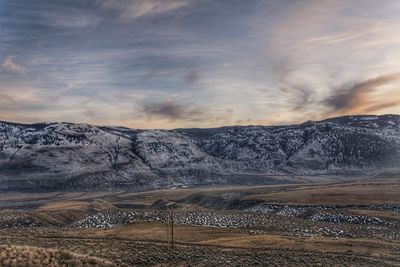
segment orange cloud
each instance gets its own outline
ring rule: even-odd
[[[329,107],[331,114],[338,115],[352,114],[371,113],[375,113],[390,107],[400,106],[400,93],[382,96],[383,95],[371,97],[371,93],[376,93],[381,86],[388,85],[400,80],[400,73],[393,73],[395,74],[384,75],[358,83],[346,89],[342,90],[337,94],[323,101],[325,105]]]

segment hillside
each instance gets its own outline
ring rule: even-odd
[[[317,177],[327,176],[342,177],[369,177],[385,173],[400,173],[400,115],[384,115],[382,116],[351,116],[335,118],[317,122],[307,122],[299,125],[281,126],[239,126],[208,129],[144,130],[137,130],[120,127],[100,127],[84,124],[60,123],[48,123],[27,125],[5,122],[0,122],[0,191],[72,190],[79,190],[121,188],[140,190],[181,185],[186,186],[209,184],[261,184],[290,182],[294,176]]]

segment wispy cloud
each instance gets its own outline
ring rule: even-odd
[[[21,65],[17,64],[13,59],[12,57],[7,57],[3,62],[1,65],[1,67],[2,69],[10,72],[21,73],[23,69]]]
[[[149,103],[144,104],[142,108],[144,113],[151,117],[153,116],[170,119],[171,120],[183,120],[196,121],[204,119],[205,110],[201,108],[195,107],[188,105],[183,105],[185,104],[175,102],[171,100],[163,100],[165,101]]]
[[[184,75],[184,81],[188,84],[192,84],[196,82],[200,79],[200,75],[198,71],[192,70],[190,71]]]
[[[40,19],[44,24],[54,28],[65,29],[69,29],[90,27],[94,27],[98,25],[101,21],[101,17],[96,15],[91,12],[85,12],[78,10],[74,10],[75,12],[66,13],[61,10],[57,11],[42,11],[40,15]]]
[[[104,7],[113,9],[119,12],[121,18],[126,19],[137,18],[146,16],[159,15],[164,14],[184,8],[189,6],[194,2],[189,0],[170,0],[166,1],[162,0],[140,0],[134,1],[118,0],[113,1],[104,1],[103,5]]]
[[[382,109],[398,105],[400,105],[400,101],[393,101],[393,99],[400,98],[400,95],[392,95],[383,99],[382,98],[380,103],[376,103],[377,96],[373,97],[370,94],[376,91],[381,87],[392,83],[396,81],[400,81],[400,73],[390,74],[381,76],[361,82],[354,84],[348,88],[340,89],[332,96],[322,102],[335,114],[350,114],[368,112],[378,112]]]

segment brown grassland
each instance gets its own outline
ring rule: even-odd
[[[250,266],[254,265],[289,266],[400,266],[400,213],[396,208],[400,202],[400,179],[392,178],[375,181],[366,180],[328,184],[308,184],[269,186],[246,186],[183,188],[145,192],[62,192],[37,194],[9,193],[0,195],[0,266],[114,266],[216,266]],[[91,226],[77,227],[75,223],[88,217],[93,218],[103,213],[133,211],[148,214],[164,208],[156,203],[167,200],[174,201],[176,216],[192,216],[198,212],[202,216],[217,216],[219,221],[228,218],[247,218],[268,223],[262,224],[224,225],[186,221],[178,221],[174,228],[174,251],[170,246],[170,224],[154,215],[145,219],[133,219],[128,222],[115,223],[110,227]],[[280,213],[265,213],[249,212],[248,205],[265,204],[278,206],[282,210],[311,209],[315,214],[323,216],[330,212],[341,220],[348,218],[364,219],[373,218],[379,224],[359,223],[343,221],[317,221],[307,213],[303,215]],[[32,226],[23,224],[26,220],[40,221]],[[9,226],[11,220],[16,220],[18,224]],[[322,229],[328,229],[332,232],[318,233]],[[380,225],[381,220],[389,223]]]

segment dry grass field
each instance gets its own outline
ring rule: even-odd
[[[73,266],[79,267],[80,266],[86,266],[111,267],[116,265],[103,259],[81,255],[65,250],[61,250],[28,246],[10,245],[8,246],[0,246],[0,266],[9,266],[13,267],[26,266],[38,267],[45,266],[60,266],[64,267]]]
[[[243,229],[235,229],[181,225],[175,225],[175,242],[179,244],[204,245],[210,245],[230,248],[267,249],[278,249],[295,251],[300,250],[310,252],[354,254],[361,255],[367,255],[381,257],[393,256],[393,253],[400,258],[400,242],[395,242],[391,243],[380,240],[364,238],[359,239],[343,238],[318,237],[312,238],[301,238],[275,233],[254,235]],[[102,238],[112,238],[129,239],[135,241],[163,241],[167,242],[167,234],[168,224],[154,223],[134,223],[112,229],[102,230],[92,229],[88,229],[66,233],[65,234],[69,236],[91,237]]]
[[[16,266],[36,266],[28,264],[39,260],[31,255],[43,253],[51,257],[52,266],[152,266],[302,266],[400,266],[400,179],[393,178],[368,181],[336,182],[332,184],[300,184],[296,185],[183,188],[145,192],[88,192],[70,193],[66,192],[35,194],[1,194],[0,199],[0,253],[3,267],[12,262]],[[166,200],[174,202],[174,251],[170,246],[170,225],[164,204]]]
[[[248,196],[248,198],[256,198],[271,202],[277,202],[301,204],[308,204],[341,205],[363,205],[389,203],[400,203],[400,199],[399,195],[400,189],[400,179],[389,179],[375,182],[363,181],[339,184],[335,185],[303,186],[297,187],[292,189],[269,193],[252,195]]]

